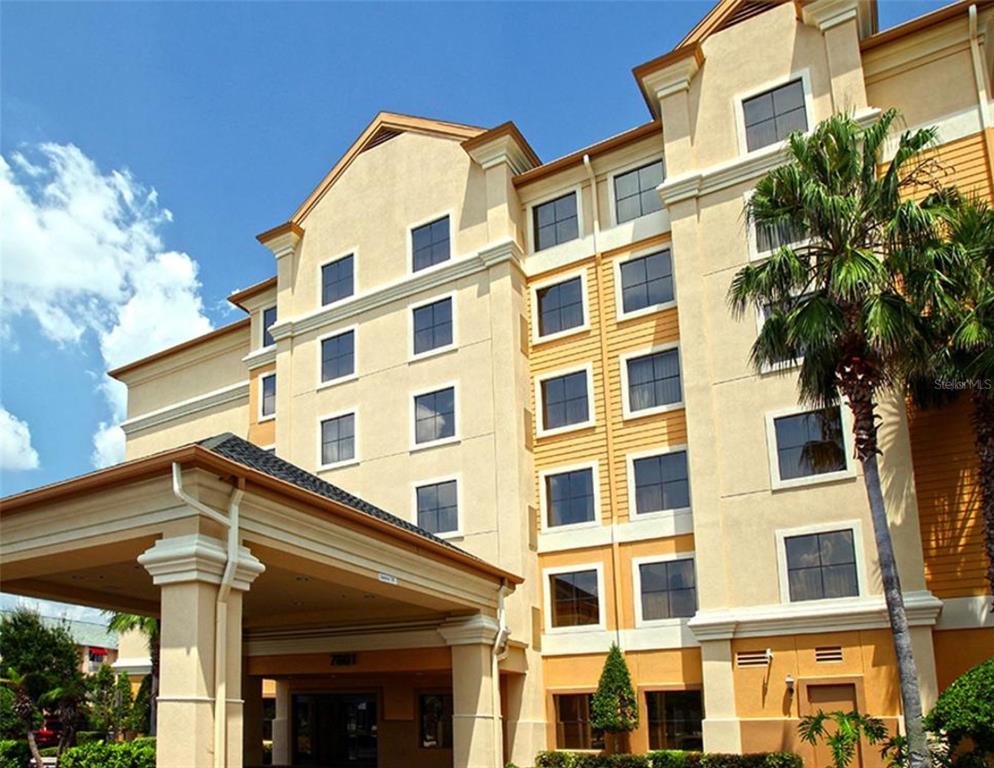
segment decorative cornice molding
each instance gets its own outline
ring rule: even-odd
[[[271,345],[254,351],[242,358],[242,362],[246,364],[249,371],[275,362],[277,349],[275,345]]]
[[[227,552],[224,543],[217,539],[200,534],[191,535],[160,539],[153,546],[138,557],[138,561],[151,575],[156,586],[200,581],[220,585],[227,561]],[[256,577],[265,570],[265,566],[246,547],[240,546],[232,588],[247,591]]]
[[[513,175],[519,175],[541,164],[539,160],[512,122],[465,141],[462,145],[472,159],[485,170],[503,163],[508,165]]]
[[[438,632],[442,637],[447,645],[489,644],[494,642],[498,629],[497,622],[492,618],[479,613],[471,617],[448,620],[438,628]]]
[[[175,420],[221,405],[242,400],[247,400],[249,395],[249,381],[246,380],[166,407],[130,418],[120,425],[126,436]]]
[[[726,610],[700,611],[688,622],[698,641],[725,640],[732,638],[886,628],[890,624],[883,596],[874,597],[768,605]],[[934,626],[944,602],[927,591],[904,593],[906,611],[910,626]]]
[[[822,32],[851,20],[857,20],[859,5],[859,0],[815,0],[804,5],[802,11],[802,21],[809,26],[816,27]]]

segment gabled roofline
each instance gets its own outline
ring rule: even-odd
[[[248,327],[250,323],[250,318],[246,317],[235,322],[167,348],[117,368],[107,371],[107,374],[113,378],[120,380],[122,376],[144,366],[227,334],[235,332]]]
[[[245,301],[276,286],[277,284],[277,276],[272,277],[230,294],[227,299],[230,303],[246,311],[250,311],[244,305]]]
[[[108,490],[117,485],[171,475],[173,463],[178,463],[185,469],[202,469],[222,477],[245,480],[246,488],[302,503],[307,509],[363,527],[383,537],[391,538],[404,545],[412,546],[437,559],[450,561],[464,568],[515,585],[523,583],[524,579],[442,542],[437,542],[354,509],[336,501],[217,454],[197,443],[170,450],[11,496],[0,500],[0,519],[46,504],[62,502],[80,496]]]
[[[299,207],[290,218],[288,224],[299,224],[335,181],[361,152],[383,131],[410,132],[456,139],[461,141],[472,138],[486,131],[481,127],[389,112],[379,112]],[[260,241],[273,230],[259,236]]]

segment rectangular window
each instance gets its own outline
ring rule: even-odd
[[[451,345],[453,341],[452,298],[447,298],[413,309],[414,340],[413,344],[414,354],[422,354],[432,350]]]
[[[583,280],[578,276],[557,284],[538,289],[535,294],[538,305],[538,314],[539,336],[548,336],[584,325],[583,292]]]
[[[617,175],[614,179],[616,222],[619,224],[662,209],[662,203],[656,188],[664,179],[663,161],[659,160],[628,172]]]
[[[590,719],[592,700],[592,694],[554,694],[554,700],[556,723],[556,749],[604,749],[603,732],[592,729]]]
[[[556,199],[535,206],[533,210],[533,219],[535,250],[538,251],[575,239],[579,236],[579,229],[576,192],[571,192]]]
[[[354,255],[349,255],[322,266],[321,270],[322,284],[322,305],[327,305],[353,295],[354,291]]]
[[[455,436],[455,392],[453,386],[441,390],[416,396],[414,401],[415,409],[415,440],[417,444],[427,443]]]
[[[788,480],[841,471],[847,468],[841,412],[838,406],[774,418],[777,464],[780,481]]]
[[[668,303],[674,301],[674,288],[671,253],[668,249],[660,252],[629,260],[620,264],[622,306],[625,314]]]
[[[785,538],[788,583],[791,601],[800,601],[859,596],[853,533],[851,529],[795,536]]]
[[[633,475],[635,490],[636,515],[668,510],[683,509],[690,507],[687,455],[686,451],[677,451],[660,455],[634,459],[633,464]]]
[[[262,324],[263,328],[262,335],[262,347],[268,347],[274,345],[275,341],[272,336],[269,329],[277,320],[277,307],[273,306],[263,310],[262,317]]]
[[[428,532],[437,533],[453,532],[458,530],[457,480],[452,480],[421,486],[416,489],[417,505],[417,525]]]
[[[321,421],[321,463],[326,466],[355,459],[355,414],[347,414]]]
[[[577,470],[547,475],[545,479],[548,517],[546,524],[550,527],[588,522],[595,520],[593,468],[585,468]]]
[[[261,385],[260,413],[263,418],[274,416],[276,407],[276,373],[260,377]]]
[[[791,132],[808,130],[803,82],[798,79],[743,101],[743,112],[748,152],[785,140]]]
[[[420,728],[420,744],[422,748],[437,749],[452,749],[453,698],[451,694],[421,694],[419,698]]]
[[[587,389],[587,374],[584,370],[541,381],[543,429],[549,430],[589,421],[589,397]]]
[[[642,617],[643,621],[689,617],[693,616],[697,608],[694,562],[692,558],[684,558],[676,560],[639,564],[639,574],[641,586],[641,595]]]
[[[702,731],[703,709],[702,691],[652,691],[646,693],[646,706],[649,730],[649,750],[671,750],[700,751],[703,747]]]
[[[775,224],[755,224],[756,248],[758,254],[767,254],[779,250],[782,246],[799,244],[808,239],[808,234],[804,227],[793,222],[782,222]]]
[[[568,573],[550,575],[551,605],[551,627],[565,627],[595,625],[600,623],[597,570],[592,569]]]
[[[627,359],[628,398],[629,410],[634,413],[643,410],[662,407],[671,404],[680,402],[682,398],[679,359],[677,350],[673,349]]]
[[[321,381],[325,382],[351,375],[355,372],[354,347],[355,331],[349,331],[321,340]]]
[[[442,262],[447,261],[450,257],[450,242],[449,217],[445,216],[433,222],[414,228],[412,232],[413,271],[418,271]]]

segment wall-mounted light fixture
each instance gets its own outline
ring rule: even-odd
[[[792,675],[788,674],[785,678],[785,683],[788,695],[792,696],[794,692],[795,686],[795,680]]]

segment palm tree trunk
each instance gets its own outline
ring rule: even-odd
[[[891,538],[878,466],[877,428],[872,388],[864,381],[857,381],[849,390],[849,403],[853,414],[856,452],[863,469],[865,487],[869,502],[885,598],[898,667],[902,704],[909,749],[909,768],[928,768],[929,762],[926,740],[922,720],[922,710],[917,669],[913,654],[911,636],[904,604],[902,590]]]
[[[32,730],[28,729],[27,734],[27,740],[34,764],[38,768],[42,768],[43,762]]]
[[[984,530],[984,540],[987,557],[987,574],[991,594],[994,595],[994,398],[989,393],[974,390],[973,395],[975,440],[976,450],[979,461],[979,479],[981,494],[981,514]]]

